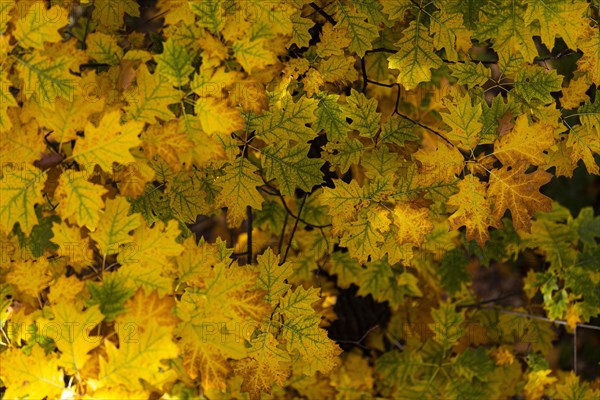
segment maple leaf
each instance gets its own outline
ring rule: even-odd
[[[12,124],[9,118],[7,111],[9,107],[14,107],[18,105],[13,95],[9,92],[10,82],[8,79],[8,72],[4,66],[0,66],[0,132],[8,131],[12,126]]]
[[[493,202],[492,215],[494,219],[500,220],[504,214],[506,210],[510,210],[514,227],[519,231],[529,232],[531,227],[531,216],[538,211],[550,211],[552,204],[551,199],[540,193],[539,188],[551,181],[552,175],[544,171],[538,170],[528,174],[525,173],[527,166],[522,164],[512,167],[505,167],[491,171],[488,192],[488,197]]]
[[[338,103],[339,95],[327,95],[320,97],[317,109],[315,111],[316,119],[312,126],[313,129],[317,132],[323,130],[326,132],[327,136],[330,141],[342,141],[346,139],[347,133],[351,130],[349,125],[346,120],[345,114],[342,111],[342,106]]]
[[[235,374],[241,376],[245,379],[240,389],[249,393],[253,399],[260,398],[261,392],[271,393],[273,384],[283,386],[288,378],[290,358],[289,354],[283,349],[279,348],[279,343],[269,331],[261,334],[252,341],[252,347],[247,358],[240,361],[235,364]]]
[[[127,322],[132,322],[133,330],[123,327],[119,334],[119,345],[118,349],[111,341],[104,340],[107,357],[100,357],[97,387],[121,385],[134,389],[143,389],[141,379],[152,381],[163,368],[161,359],[172,359],[178,357],[179,349],[172,340],[173,327],[161,325],[159,321],[149,320],[142,324],[133,318]]]
[[[0,375],[4,384],[8,387],[4,395],[10,398],[20,398],[28,396],[35,398],[56,398],[60,397],[65,387],[63,370],[59,368],[58,359],[53,354],[47,355],[43,348],[39,346],[33,346],[31,354],[27,356],[23,354],[21,349],[13,347],[7,351],[0,354],[0,361],[4,365],[10,365],[10,368],[2,368]]]
[[[269,106],[270,111],[261,115],[253,115],[249,122],[247,129],[255,129],[257,136],[269,143],[276,141],[287,140],[295,140],[299,142],[306,142],[315,137],[315,132],[305,124],[312,123],[316,119],[315,112],[317,104],[316,100],[301,97],[296,103],[287,91],[280,96],[272,95]]]
[[[527,25],[524,19],[524,6],[520,4],[516,5],[509,1],[505,0],[497,2],[491,3],[481,7],[482,21],[477,27],[475,31],[475,37],[483,41],[488,39],[492,39],[494,49],[500,53],[513,55],[519,53],[523,56],[526,61],[531,61],[537,54],[533,39],[528,33]]]
[[[556,36],[560,36],[565,42],[569,48],[574,49],[578,47],[578,40],[585,30],[587,24],[582,15],[590,5],[581,1],[575,1],[567,5],[557,1],[548,1],[536,0],[528,3],[523,17],[527,25],[532,26],[532,22],[538,20],[538,25],[532,29],[532,33],[541,37],[543,43],[552,47]]]
[[[22,231],[27,235],[32,232],[33,227],[37,222],[34,205],[43,201],[42,189],[48,173],[41,171],[27,164],[20,168],[15,164],[13,169],[10,164],[4,167],[3,175],[0,179],[0,226],[4,231],[8,232],[12,230],[14,225],[18,223]]]
[[[431,69],[439,68],[442,64],[441,59],[433,51],[433,39],[429,36],[427,28],[418,21],[411,21],[408,27],[402,32],[403,36],[401,40],[394,45],[398,48],[398,52],[388,57],[389,64],[389,68],[400,70],[396,81],[401,84],[408,90],[415,89],[419,83],[431,80]]]
[[[70,60],[65,57],[50,58],[35,52],[17,59],[18,63],[16,67],[19,74],[19,78],[23,81],[23,92],[27,98],[34,97],[42,106],[50,104],[59,96],[67,98],[76,90],[76,80],[74,76],[70,74],[69,69]]]
[[[125,13],[133,17],[140,17],[140,12],[138,3],[133,0],[98,0],[94,4],[95,10],[92,15],[94,19],[96,19],[100,25],[110,31],[116,30],[123,26]]]
[[[410,243],[420,246],[424,242],[425,236],[433,230],[433,225],[429,219],[429,212],[427,208],[416,208],[406,204],[397,204],[392,213],[396,229],[397,227],[396,240],[399,245]]]
[[[174,117],[173,112],[167,107],[171,104],[179,103],[183,96],[178,90],[174,89],[167,75],[159,73],[151,74],[144,63],[138,69],[136,73],[136,78],[137,86],[136,90],[125,92],[126,98],[128,105],[127,110],[132,119],[141,122],[155,123],[157,117],[166,122]]]
[[[93,232],[96,228],[100,218],[99,211],[105,206],[101,197],[109,191],[101,186],[89,182],[87,178],[87,172],[83,171],[77,172],[69,171],[62,173],[59,179],[59,183],[54,195],[55,200],[59,202],[57,210],[63,219],[74,217],[78,226],[82,227],[85,226]]]
[[[138,136],[143,127],[143,122],[131,121],[121,124],[121,111],[114,111],[109,113],[104,114],[97,127],[90,122],[87,123],[85,129],[86,137],[78,139],[72,157],[79,163],[83,165],[92,165],[97,164],[105,171],[110,171],[114,162],[122,164],[133,163],[136,161],[129,151],[131,147],[139,146],[141,142]]]
[[[528,399],[537,399],[541,398],[544,393],[546,386],[554,384],[558,379],[553,377],[547,377],[552,371],[548,369],[544,370],[533,371],[528,374],[528,378],[527,383],[524,388],[525,393]]]
[[[61,353],[59,360],[59,365],[64,366],[65,370],[68,374],[80,374],[86,364],[90,358],[89,352],[101,344],[100,339],[91,339],[91,331],[103,320],[103,315],[101,314],[97,305],[90,307],[84,311],[73,304],[62,301],[57,304],[52,306],[50,311],[53,317],[50,319],[43,318],[38,320],[41,326],[48,326],[45,332],[51,335],[57,334],[54,341],[58,349]]]
[[[14,36],[19,41],[19,45],[25,48],[29,48],[44,49],[44,42],[58,42],[63,39],[58,31],[68,23],[68,11],[63,8],[58,6],[54,6],[46,10],[46,4],[40,0],[31,4],[28,10],[18,20],[16,24]]]
[[[446,101],[445,105],[448,109],[449,113],[440,113],[444,121],[448,125],[453,129],[446,134],[450,140],[457,144],[463,149],[472,149],[479,143],[479,135],[484,125],[479,122],[482,115],[482,110],[479,104],[471,106],[471,99],[469,95],[461,96],[460,95],[452,101]]]
[[[167,76],[168,78],[175,87],[182,87],[189,82],[189,76],[194,72],[194,68],[192,66],[193,54],[173,39],[169,38],[163,45],[163,53],[155,58],[158,64],[157,71],[156,73]]]
[[[340,1],[337,1],[337,7],[336,20],[339,24],[339,27],[346,30],[351,40],[347,48],[352,52],[355,52],[359,57],[363,57],[366,51],[372,49],[372,41],[377,38],[377,31],[374,26],[364,21],[367,17],[362,11],[350,8],[344,3]]]
[[[210,135],[217,134],[224,135],[228,135],[235,131],[242,129],[244,125],[240,112],[235,108],[228,106],[226,102],[217,100],[212,97],[206,97],[196,101],[195,106],[195,111],[202,127],[203,131]]]
[[[15,166],[24,162],[29,164],[33,164],[40,159],[47,149],[39,138],[39,126],[36,120],[30,120],[24,124],[16,113],[16,109],[10,109],[7,113],[8,118],[7,123],[10,121],[11,129],[0,133],[0,155],[5,165],[10,165],[7,163],[15,163]],[[12,168],[5,168],[9,170]]]
[[[514,127],[511,132],[499,138],[494,145],[494,155],[505,165],[516,165],[521,162],[526,161],[534,165],[542,165],[545,161],[545,155],[544,151],[552,147],[555,142],[553,128],[549,125],[537,122],[530,125],[526,115],[521,115],[517,117]]]
[[[130,205],[124,197],[120,196],[114,199],[110,199],[106,200],[106,206],[101,215],[97,230],[93,232],[89,235],[96,243],[103,256],[119,253],[119,246],[132,242],[132,238],[128,233],[137,228],[140,224],[139,214],[129,214],[130,209]]]
[[[479,245],[483,248],[485,243],[490,237],[488,229],[489,226],[499,228],[499,222],[491,216],[491,203],[487,196],[486,185],[473,175],[467,175],[464,180],[460,181],[457,185],[459,192],[449,198],[447,205],[459,207],[448,219],[450,229],[456,229],[462,226],[466,226],[466,234],[467,240],[476,240]]]
[[[358,130],[360,135],[371,138],[375,136],[378,130],[381,117],[379,113],[376,112],[377,106],[377,102],[375,98],[368,99],[361,93],[351,88],[351,95],[346,98],[347,104],[341,107],[341,110],[343,114],[352,120],[350,127],[353,129]]]
[[[323,180],[323,175],[320,169],[324,162],[318,159],[307,158],[310,145],[298,145],[291,148],[284,143],[280,144],[273,144],[265,148],[261,149],[263,169],[265,172],[267,180],[277,179],[281,193],[289,196],[293,194],[297,187],[309,193],[313,186],[320,184]]]
[[[249,206],[254,209],[261,210],[263,199],[257,187],[263,184],[262,180],[256,175],[257,168],[241,156],[236,161],[225,168],[225,176],[221,177],[218,182],[223,187],[216,199],[216,203],[228,208],[227,217],[227,222],[232,226],[239,226],[246,215],[246,207]]]
[[[576,165],[581,160],[582,160],[588,172],[594,174],[599,174],[600,170],[593,154],[600,154],[600,132],[597,127],[591,127],[587,128],[583,126],[575,126],[569,133],[566,145],[569,150],[570,158],[573,164]]]

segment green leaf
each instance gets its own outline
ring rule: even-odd
[[[405,141],[418,141],[419,139],[418,131],[420,127],[407,119],[398,115],[393,115],[383,124],[380,136],[380,140],[385,143],[395,144],[400,146],[404,145]]]
[[[316,24],[310,19],[302,17],[300,13],[292,15],[291,19],[293,26],[293,30],[292,37],[288,43],[288,45],[296,44],[300,48],[304,47],[308,47],[311,36],[309,30]]]
[[[563,78],[557,74],[556,70],[552,69],[547,69],[541,66],[536,66],[528,65],[519,69],[514,82],[514,89],[508,93],[515,94],[516,99],[524,99],[527,103],[531,103],[534,99],[538,100],[543,104],[552,103],[554,100],[550,92],[559,92],[562,87],[562,82]]]
[[[499,53],[507,55],[512,55],[520,52],[526,61],[532,61],[534,57],[538,54],[532,37],[527,29],[527,25],[523,18],[524,5],[507,0],[498,1],[490,2],[481,8],[481,22],[475,28],[475,37],[482,42],[491,39],[494,50]]]
[[[306,192],[310,192],[313,186],[323,183],[323,173],[319,170],[325,161],[318,158],[308,158],[309,145],[298,145],[290,148],[286,143],[275,143],[267,147],[261,149],[262,159],[262,166],[265,172],[267,180],[276,179],[281,193],[290,196],[294,194],[296,188],[300,188]]]
[[[468,94],[464,96],[456,97],[451,101],[448,100],[443,103],[448,109],[449,113],[441,113],[442,118],[445,123],[450,126],[452,130],[446,134],[451,141],[464,149],[472,149],[479,143],[479,134],[483,126],[479,121],[482,115],[482,110],[479,104],[471,105],[471,98]]]
[[[87,306],[99,305],[101,313],[104,315],[107,322],[114,321],[115,318],[126,311],[125,303],[133,296],[134,292],[132,288],[127,287],[124,277],[115,273],[104,273],[102,282],[98,283],[87,281],[87,288],[90,293],[91,297],[87,302]]]
[[[452,295],[461,289],[462,284],[470,281],[470,276],[466,268],[469,260],[465,253],[462,249],[456,248],[445,253],[442,258],[439,270],[442,286]]]
[[[342,141],[346,140],[347,134],[351,129],[346,119],[346,116],[342,110],[342,106],[338,103],[339,95],[329,94],[319,98],[318,108],[315,111],[316,119],[312,126],[316,133],[324,130],[329,141]]]
[[[170,37],[163,45],[163,53],[155,57],[155,59],[158,65],[156,73],[166,76],[173,85],[178,88],[182,87],[189,82],[190,76],[194,71],[192,64],[194,59],[194,54],[187,51],[187,49]]]
[[[433,51],[433,40],[429,35],[427,28],[417,21],[412,21],[409,25],[403,32],[403,37],[395,44],[399,51],[388,58],[390,68],[400,70],[396,81],[401,84],[408,90],[416,88],[419,83],[426,82],[431,80],[431,70],[442,66],[442,61]]]
[[[315,122],[315,112],[318,104],[315,100],[302,97],[296,102],[294,102],[292,96],[287,92],[279,98],[271,97],[270,106],[270,111],[260,115],[252,114],[249,120],[248,130],[256,130],[256,135],[270,144],[270,143],[293,140],[303,143],[307,142],[316,136],[315,132],[305,124]]]
[[[459,84],[466,85],[468,89],[478,86],[482,86],[491,78],[491,71],[486,68],[483,63],[469,62],[452,64],[450,67],[453,76],[457,79]]]
[[[358,130],[360,135],[365,137],[372,138],[378,133],[381,114],[377,112],[377,100],[374,98],[369,99],[363,94],[353,89],[352,88],[350,96],[346,98],[347,104],[341,107],[342,114],[351,119],[352,121],[350,125],[351,129]]]
[[[465,319],[464,315],[464,311],[458,312],[456,311],[455,306],[449,303],[440,303],[439,307],[434,309],[431,313],[434,322],[428,325],[434,334],[434,340],[442,345],[444,349],[448,349],[458,342],[465,333],[465,331],[462,325]]]
[[[189,5],[192,11],[199,17],[196,23],[200,26],[208,29],[208,31],[217,36],[225,24],[224,5],[226,4],[220,0],[190,0]]]
[[[453,367],[455,368],[459,375],[464,377],[471,382],[475,378],[482,381],[486,381],[489,373],[493,371],[495,367],[494,363],[482,346],[475,349],[468,348],[453,359]]]
[[[266,291],[265,300],[274,307],[292,286],[285,282],[293,271],[292,263],[288,262],[279,265],[279,256],[275,255],[270,247],[262,254],[257,257],[259,271],[259,275],[257,281],[257,287]]]
[[[47,106],[54,102],[57,96],[61,96],[65,98],[70,98],[75,91],[76,87],[74,76],[69,73],[69,66],[73,61],[65,57],[48,58],[37,52],[34,52],[21,58],[17,58],[18,64],[16,67],[20,78],[23,82],[22,92],[28,99],[34,96],[41,106]]]
[[[325,160],[330,162],[335,167],[339,167],[341,172],[344,173],[349,169],[351,165],[358,165],[359,162],[364,151],[364,146],[357,138],[350,138],[342,141],[338,143],[329,141],[324,149],[327,153],[322,154],[322,156]]]
[[[351,41],[348,47],[349,51],[354,52],[360,57],[364,56],[367,50],[372,49],[372,41],[376,39],[379,35],[376,26],[365,21],[368,17],[363,12],[349,8],[346,4],[339,0],[337,0],[337,11],[335,15],[335,18],[341,28],[347,29]]]
[[[189,172],[182,172],[175,175],[172,180],[168,183],[165,193],[169,200],[169,207],[174,217],[183,222],[188,223],[195,223],[198,215],[207,214],[209,209],[206,199],[206,193],[203,189],[202,178],[199,173]]]

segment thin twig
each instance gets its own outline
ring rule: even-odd
[[[253,213],[252,208],[251,206],[247,206],[247,259],[247,264],[252,264],[252,241],[253,221]]]
[[[311,7],[315,10],[329,22],[333,25],[337,25],[335,24],[337,23],[333,17],[323,10],[323,9],[313,2],[309,3],[310,8]]]
[[[277,196],[279,197],[286,212],[293,218],[303,223],[312,228],[318,229],[330,227],[333,225],[331,224],[319,225],[313,224],[295,215],[288,206],[283,196],[277,189],[273,187],[267,182],[264,183],[266,187],[273,191],[273,192],[270,191],[261,186],[259,189],[266,193],[270,195]]]
[[[92,14],[95,8],[95,0],[91,0],[93,1],[90,4],[90,6],[86,22],[86,24],[81,44],[83,50],[87,49],[87,45],[86,42],[89,31],[89,30]]]
[[[476,303],[463,305],[459,305],[455,308],[458,310],[466,308],[481,308],[482,305],[501,301],[521,294],[520,290],[519,292],[515,291],[516,292],[509,293],[505,295],[491,299],[490,299]]]
[[[288,253],[292,243],[293,237],[297,229],[300,220],[298,217],[295,221],[294,226],[289,239],[287,247],[282,260],[280,261],[279,265],[283,265],[285,262],[287,258]],[[306,199],[308,195],[306,192],[301,203],[298,213],[299,217],[301,213],[306,201]]]
[[[284,219],[278,245],[278,252],[281,253],[281,249],[282,249],[285,231],[287,224],[288,219],[289,217],[289,213],[286,213]]]

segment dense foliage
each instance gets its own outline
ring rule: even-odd
[[[568,192],[592,187],[593,175],[600,175],[600,101],[595,97],[600,78],[599,4],[578,0],[189,0],[134,1],[130,0],[0,1],[0,380],[4,398],[176,399],[289,398],[507,399],[511,398],[599,399],[598,383],[556,367],[557,336],[592,329],[600,310],[600,217],[582,190],[571,203]]]

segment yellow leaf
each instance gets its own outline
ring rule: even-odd
[[[262,209],[263,197],[256,188],[264,183],[256,173],[257,169],[250,161],[241,157],[225,169],[226,175],[220,178],[217,183],[223,186],[215,202],[223,207],[227,207],[227,222],[232,227],[238,227],[246,217],[246,206],[249,206],[256,210]]]
[[[496,361],[496,364],[500,366],[505,365],[511,365],[515,362],[515,358],[512,352],[503,347],[501,347],[494,353],[494,357]]]
[[[565,318],[568,325],[570,329],[574,330],[576,327],[576,325],[582,321],[580,317],[579,308],[576,302],[575,304],[571,304],[567,307],[566,316]]]
[[[558,380],[554,377],[548,377],[548,375],[553,372],[550,370],[540,370],[538,371],[530,372],[527,377],[527,382],[524,388],[525,396],[527,400],[537,400],[542,399],[547,386],[554,384]]]
[[[40,346],[34,345],[30,356],[24,354],[22,349],[17,347],[11,347],[7,351],[0,354],[0,364],[4,367],[0,369],[0,377],[7,388],[3,398],[11,399],[27,397],[33,399],[40,399],[44,398],[55,399],[60,397],[65,387],[63,371],[59,367],[57,358],[51,352],[48,357]],[[8,369],[4,366],[10,366]]]
[[[482,110],[480,104],[471,105],[471,96],[467,94],[463,96],[456,96],[452,101],[445,99],[444,104],[448,109],[449,113],[441,113],[444,122],[450,126],[452,130],[446,134],[450,140],[461,148],[467,150],[472,149],[478,144],[483,125],[480,121]]]
[[[121,326],[119,332],[119,348],[105,338],[104,343],[106,349],[107,359],[100,357],[100,371],[97,386],[125,385],[129,390],[142,390],[143,386],[140,378],[153,383],[165,367],[160,360],[176,358],[179,354],[178,346],[172,341],[173,327],[163,326],[157,321],[151,320],[143,325],[131,325],[131,329],[126,326]]]
[[[240,361],[235,364],[235,374],[243,377],[244,381],[242,385],[242,390],[248,392],[253,400],[260,398],[262,392],[270,393],[274,384],[284,386],[287,380],[289,373],[289,368],[290,358],[287,352],[283,349],[279,348],[278,342],[271,332],[264,332],[252,341],[252,349],[249,354],[249,357]]]
[[[176,220],[172,219],[166,224],[161,221],[157,221],[150,229],[146,224],[141,216],[138,224],[139,226],[135,231],[127,250],[119,254],[117,260],[126,269],[133,264],[138,264],[148,271],[155,270],[160,270],[170,263],[170,257],[175,257],[180,255],[185,248],[175,240],[180,233],[179,224]]]
[[[276,63],[277,59],[274,53],[266,48],[268,45],[264,39],[259,39],[251,40],[248,36],[234,42],[231,47],[237,60],[248,73],[250,74],[265,67]]]
[[[109,191],[103,187],[89,182],[87,171],[77,171],[69,170],[64,172],[60,175],[58,187],[55,192],[54,198],[58,203],[56,210],[64,220],[73,217],[79,227],[85,226],[91,231],[95,230],[100,219],[99,212],[105,205],[101,197]]]
[[[140,224],[140,215],[136,213],[129,215],[130,205],[124,197],[119,196],[114,199],[107,199],[105,209],[101,214],[100,222],[96,231],[91,233],[90,236],[97,244],[98,248],[103,256],[119,253],[119,247],[133,241],[133,239],[128,233],[137,228]]]
[[[121,111],[112,111],[104,115],[97,127],[88,121],[85,130],[85,138],[78,138],[72,157],[80,164],[92,165],[97,164],[106,172],[111,171],[113,162],[124,164],[134,163],[135,159],[129,151],[130,148],[141,145],[138,135],[144,126],[142,122],[129,121],[124,124],[120,123],[121,115]]]
[[[554,133],[552,126],[544,123],[537,123],[529,124],[527,115],[523,114],[517,117],[513,130],[507,134],[499,138],[494,145],[494,155],[505,165],[513,165],[515,166],[521,162],[526,161],[534,165],[542,165],[545,161],[545,152],[555,144]]]
[[[571,160],[575,167],[580,160],[582,160],[588,172],[592,174],[599,174],[600,170],[595,159],[595,153],[600,155],[600,134],[599,127],[576,125],[569,133],[566,145],[570,154]]]
[[[225,135],[229,135],[233,132],[242,129],[244,125],[243,120],[238,110],[227,105],[225,101],[215,99],[211,97],[206,97],[197,100],[195,104],[195,111],[202,127],[203,131],[210,135],[216,134]]]
[[[586,27],[583,35],[577,42],[577,48],[583,52],[583,56],[577,61],[577,65],[580,71],[586,72],[588,74],[589,80],[597,85],[600,85],[600,48],[598,44],[600,41],[600,31],[595,27],[590,25]]]
[[[586,77],[582,75],[576,76],[569,81],[568,87],[563,87],[562,91],[563,95],[560,99],[561,106],[567,109],[573,109],[577,108],[589,98],[585,92],[589,89],[590,85],[590,81]]]
[[[11,232],[15,223],[19,223],[20,228],[25,235],[29,235],[34,225],[38,223],[34,207],[36,203],[41,204],[44,200],[42,192],[46,179],[47,173],[39,170],[28,164],[9,164],[3,165],[2,172],[2,177],[0,177],[0,228],[6,232]]]
[[[185,169],[191,168],[192,151],[193,143],[189,138],[186,132],[179,130],[179,121],[170,121],[164,125],[152,125],[142,133],[143,148],[147,158],[152,161],[155,156],[159,156],[175,172]]]
[[[118,316],[115,320],[117,324],[124,326],[129,325],[143,327],[154,322],[163,327],[167,327],[174,328],[179,320],[173,313],[175,305],[175,301],[173,297],[169,296],[164,296],[160,297],[157,291],[148,292],[143,289],[138,289],[135,295],[124,304],[127,309],[127,312]]]
[[[65,304],[75,304],[78,295],[85,290],[85,282],[80,280],[74,274],[68,277],[64,276],[59,277],[51,286],[48,296],[48,300],[51,305],[57,305],[61,302]]]
[[[466,234],[467,240],[476,240],[479,245],[483,248],[485,243],[490,237],[488,230],[489,226],[500,228],[499,220],[491,217],[491,204],[486,195],[486,185],[475,176],[471,174],[467,176],[457,184],[459,192],[449,198],[447,205],[459,207],[448,219],[450,229],[457,229],[462,226],[466,226]]]
[[[65,370],[70,375],[79,374],[90,357],[89,352],[101,344],[101,337],[93,336],[93,330],[104,318],[100,311],[98,305],[92,306],[83,311],[77,306],[66,301],[63,301],[51,307],[52,319],[41,318],[36,321],[40,324],[41,332],[54,340],[57,347],[61,354],[58,362]]]
[[[56,6],[47,9],[44,1],[37,1],[31,5],[16,23],[15,38],[19,41],[19,45],[25,48],[32,48],[44,50],[44,42],[58,42],[62,40],[62,35],[57,31],[68,24],[68,18],[69,12],[62,7]]]
[[[139,6],[137,2],[133,0],[95,0],[94,7],[93,19],[98,21],[100,25],[109,31],[115,31],[124,25],[124,17],[125,13],[133,17],[139,17],[140,15]]]
[[[59,246],[58,255],[67,257],[69,266],[70,265],[79,273],[82,269],[93,265],[94,261],[93,253],[90,244],[90,237],[83,238],[80,227],[71,227],[64,222],[60,224],[53,223],[52,230],[53,236],[50,240]]]
[[[33,298],[37,298],[41,291],[47,287],[52,279],[49,273],[49,265],[48,260],[44,257],[37,260],[22,261],[13,263],[6,277],[6,282],[16,287],[20,292]]]
[[[393,211],[394,225],[398,228],[396,239],[397,244],[402,245],[409,243],[419,246],[425,241],[425,236],[433,230],[433,225],[429,218],[429,208],[415,208],[408,204],[397,204]]]
[[[4,165],[11,162],[32,164],[41,158],[42,154],[46,152],[46,147],[42,136],[40,132],[38,121],[32,119],[24,124],[19,118],[20,113],[17,108],[12,108],[7,111],[7,118],[6,122],[11,124],[11,129],[3,131],[0,135],[0,157]]]
[[[534,172],[528,174],[524,173],[528,165],[518,164],[512,168],[508,167],[492,170],[490,180],[488,191],[488,196],[493,204],[492,215],[494,219],[499,220],[502,218],[506,210],[510,210],[514,227],[518,231],[525,232],[529,232],[531,228],[531,218],[537,211],[550,211],[552,207],[552,200],[539,192],[539,188],[551,181],[552,175],[539,169]]]
[[[155,123],[157,118],[164,121],[168,121],[174,118],[173,112],[169,109],[168,105],[180,103],[183,94],[178,90],[174,88],[167,77],[159,73],[151,74],[145,64],[142,64],[135,73],[137,86],[132,90],[128,90],[125,94],[126,100],[128,104],[127,110],[132,119],[142,122]]]

